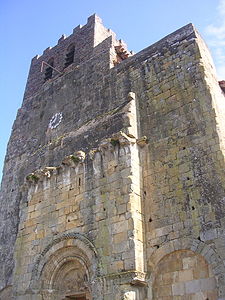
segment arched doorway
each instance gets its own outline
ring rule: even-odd
[[[87,268],[83,262],[79,257],[67,257],[65,260],[65,258],[60,262],[53,275],[51,280],[51,284],[52,291],[53,289],[58,296],[62,295],[63,299],[87,300],[91,299],[89,284],[89,273]]]
[[[87,256],[79,248],[72,246],[67,246],[60,249],[51,255],[46,263],[43,268],[41,275],[41,293],[44,299],[49,300],[49,299],[60,300],[67,300],[71,299],[76,300],[92,300],[91,289],[91,273],[90,262]]]
[[[214,300],[218,299],[218,295],[216,283],[216,279],[215,279],[210,266],[202,256],[190,250],[178,250],[180,251],[175,251],[163,257],[157,265],[154,273],[153,284],[153,295],[152,299],[156,300],[157,299],[163,300],[174,299],[184,300],[188,299],[209,300]]]
[[[71,299],[76,300],[103,300],[103,283],[101,279],[99,266],[100,266],[98,255],[94,246],[90,240],[82,234],[72,232],[60,235],[53,240],[45,247],[36,260],[32,272],[29,290],[32,294],[37,295],[43,300],[67,300]]]

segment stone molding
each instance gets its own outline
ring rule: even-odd
[[[133,270],[129,271],[128,271],[110,274],[102,276],[106,281],[111,281],[111,279],[114,283],[115,284],[129,284],[137,286],[146,286],[147,284],[145,278],[146,280],[146,273],[141,272]]]
[[[80,150],[73,154],[64,157],[60,166],[53,167],[53,166],[43,168],[43,169],[36,170],[25,177],[25,186],[27,182],[31,184],[35,184],[46,179],[50,179],[53,175],[57,175],[59,171],[63,166],[75,168],[80,164],[84,163],[87,156],[86,153]],[[103,152],[108,150],[113,151],[117,145],[124,147],[136,144],[142,148],[148,143],[148,137],[144,136],[138,139],[133,136],[128,135],[122,131],[119,131],[111,136],[110,138],[105,139],[100,143],[98,148],[95,148],[89,151],[89,156],[91,160],[94,160],[95,154],[98,152]]]
[[[84,250],[85,254],[90,258],[88,259],[93,258],[96,262],[97,266],[96,267],[96,277],[100,272],[99,265],[99,261],[97,253],[97,251],[94,245],[88,238],[83,235],[79,233],[73,232],[68,232],[70,233],[65,233],[61,234],[53,240],[46,246],[37,259],[35,263],[32,271],[31,280],[31,286],[35,281],[39,280],[44,264],[46,260],[46,256],[48,257],[53,253],[59,249],[64,247],[62,246],[64,245],[59,245],[66,240],[70,240],[70,239],[79,241],[78,246],[80,249],[79,245],[83,248],[88,252],[90,253],[86,253]],[[57,246],[59,247],[54,247]]]

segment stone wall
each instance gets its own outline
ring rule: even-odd
[[[111,31],[105,30],[98,17],[93,16],[84,27],[76,29],[73,35],[60,41],[57,46],[44,52],[42,59],[56,54],[57,67],[64,73],[45,82],[38,72],[42,58],[33,58],[23,105],[17,115],[8,147],[3,177],[0,209],[1,257],[0,263],[3,271],[0,276],[3,297],[13,282],[13,294],[16,299],[56,299],[71,295],[93,299],[139,300],[152,299],[225,299],[224,232],[224,109],[224,95],[217,82],[214,69],[206,46],[193,26],[189,24],[135,55],[126,59],[127,51]],[[63,70],[64,54],[73,37],[81,44],[86,33],[89,37],[78,61],[67,68]],[[71,288],[72,277],[77,278],[78,284]],[[66,288],[62,291],[59,278],[64,282]],[[33,67],[38,61],[39,67]],[[33,83],[38,88],[32,89]]]
[[[164,257],[159,263],[155,272],[155,276],[153,284],[153,299],[181,299],[185,297],[186,294],[186,299],[217,299],[218,295],[216,289],[216,284],[214,276],[212,270],[202,256],[194,253],[191,251],[184,250],[180,251],[176,251]]]
[[[42,281],[47,285],[44,290],[51,290],[42,276],[47,272],[47,277],[51,275],[53,271],[45,271],[46,267],[42,260],[54,244],[55,239],[61,241],[60,237],[65,233],[70,237],[74,236],[75,240],[86,239],[96,250],[98,262],[96,267],[93,257],[85,259],[88,271],[88,287],[96,299],[111,299],[116,296],[119,300],[122,296],[121,290],[127,289],[130,280],[135,277],[141,280],[144,275],[142,218],[141,211],[139,177],[136,173],[138,169],[137,145],[135,139],[130,138],[125,135],[115,135],[110,139],[103,141],[98,149],[91,150],[89,157],[69,156],[64,159],[61,165],[56,168],[48,168],[28,175],[24,186],[27,202],[21,204],[20,223],[15,252],[15,259],[16,263],[14,277],[14,284],[15,294],[18,299],[24,299],[31,294],[43,294]],[[109,284],[104,293],[96,291],[99,287],[96,283],[100,276]],[[124,286],[115,291],[114,281],[118,276],[122,277]],[[44,297],[51,299],[61,299],[62,295],[53,294]],[[68,239],[62,247],[71,247],[75,244]],[[130,278],[123,279],[128,273]],[[54,257],[56,252],[60,249],[54,249]],[[81,256],[81,248],[77,255]],[[56,266],[57,262],[49,264]]]
[[[205,46],[197,32],[193,32],[182,40],[173,42],[171,46],[166,45],[163,55],[161,55],[163,47],[156,52],[154,61],[145,61],[142,68],[149,71],[144,74],[145,81],[140,80],[140,85],[146,88],[137,96],[140,100],[139,105],[143,121],[141,125],[142,129],[141,133],[149,138],[148,153],[143,154],[143,168],[146,228],[147,256],[150,273],[154,272],[159,258],[175,250],[190,249],[204,256],[211,265],[217,280],[217,284],[220,300],[224,297],[225,286],[224,269],[224,251],[221,242],[224,238],[224,177],[223,173],[224,165],[223,129],[224,123],[224,96],[215,78],[214,71]]]
[[[21,201],[26,201],[21,194],[21,187],[27,174],[46,166],[57,166],[65,156],[71,154],[77,149],[87,152],[89,148],[95,147],[98,141],[122,128],[120,113],[115,114],[115,110],[127,103],[127,95],[123,98],[117,99],[115,89],[109,85],[109,77],[106,76],[115,53],[114,44],[121,44],[114,39],[114,34],[108,30],[102,33],[102,29],[100,33],[105,37],[105,32],[109,34],[108,38],[94,48],[90,44],[92,55],[78,65],[75,63],[64,70],[63,76],[57,76],[45,82],[41,70],[41,59],[45,56],[33,59],[38,62],[39,66],[36,70],[32,61],[23,104],[19,110],[13,128],[6,155],[1,188],[0,225],[1,254],[0,261],[1,268],[0,279],[0,288],[11,285],[12,271],[14,267],[13,254],[19,221],[19,205]],[[83,39],[92,32],[92,40],[96,35],[100,43],[100,34],[95,34],[96,26],[101,28],[101,22],[98,17],[94,16],[89,19],[89,25],[86,25],[87,31],[83,30]],[[59,59],[63,65],[65,57],[57,52]],[[32,84],[32,73],[34,74],[35,85]],[[109,95],[112,95],[113,101],[108,101]],[[63,44],[67,48],[67,38]],[[108,124],[111,117],[111,126]]]

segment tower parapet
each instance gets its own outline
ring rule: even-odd
[[[101,18],[94,14],[87,19],[87,23],[83,26],[79,25],[75,27],[72,34],[67,37],[63,34],[54,47],[49,47],[44,50],[42,55],[37,55],[32,59],[24,96],[25,99],[34,96],[40,89],[46,81],[52,80],[76,68],[81,64],[86,62],[91,58],[100,54],[111,49],[111,54],[105,63],[106,69],[115,64],[118,48],[118,47],[123,48],[128,57],[131,53],[127,51],[126,44],[120,40],[116,40],[116,35],[112,30],[108,29],[103,26]]]

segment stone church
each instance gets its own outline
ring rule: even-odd
[[[100,18],[94,14],[88,18],[86,25],[76,27],[70,36],[60,38],[56,46],[47,48],[41,56],[36,56],[32,60],[22,105],[14,122],[5,160],[0,202],[0,300],[34,300],[220,300],[225,299],[225,150],[225,82],[218,82],[208,49],[191,23],[136,54],[129,52],[123,40],[117,40],[114,32],[104,27]]]

